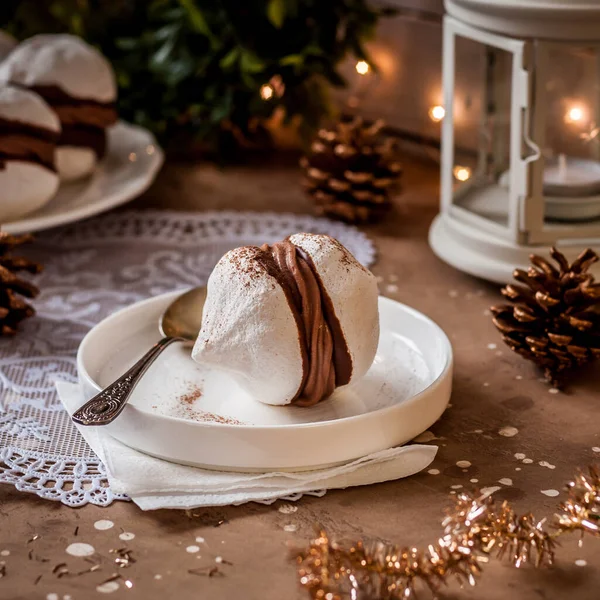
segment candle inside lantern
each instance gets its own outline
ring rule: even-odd
[[[543,181],[544,193],[551,196],[583,196],[600,194],[600,163],[593,160],[568,157],[561,152],[555,161],[546,163],[543,175]]]

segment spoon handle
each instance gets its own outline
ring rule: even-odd
[[[146,371],[164,349],[173,343],[187,340],[179,337],[164,337],[158,342],[123,375],[77,410],[72,416],[72,420],[80,425],[91,426],[107,425],[116,419],[125,407],[135,387]]]

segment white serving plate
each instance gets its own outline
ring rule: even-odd
[[[363,380],[352,386],[337,390],[332,397],[312,408],[268,406],[248,397],[227,373],[207,369],[192,361],[189,348],[181,344],[170,346],[150,369],[138,385],[124,411],[107,429],[111,435],[125,444],[142,452],[173,462],[223,470],[253,471],[314,469],[344,462],[409,441],[432,425],[443,413],[451,394],[452,352],[449,340],[439,326],[417,311],[390,299],[380,297],[381,337],[374,364]],[[87,400],[123,373],[160,337],[157,326],[159,317],[179,291],[140,302],[112,315],[94,327],[81,342],[77,358],[79,377]],[[214,415],[229,422],[215,422]]]
[[[153,181],[164,160],[163,152],[150,132],[140,127],[121,121],[108,129],[107,153],[91,177],[78,181],[61,185],[56,195],[49,203],[18,220],[1,224],[3,231],[13,234],[38,231],[73,222],[101,213],[132,200],[146,190]]]

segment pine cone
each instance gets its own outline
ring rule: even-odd
[[[543,368],[547,379],[556,386],[560,384],[558,377],[565,370],[574,368],[600,357],[600,284],[594,284],[594,277],[586,271],[600,258],[592,249],[585,250],[570,266],[563,254],[553,247],[550,254],[556,263],[556,267],[540,256],[530,255],[531,265],[527,272],[517,268],[512,275],[525,286],[507,285],[501,292],[514,304],[492,307],[493,322],[502,335],[503,341],[513,350]]]
[[[15,335],[19,322],[35,313],[34,309],[17,295],[33,298],[39,293],[38,288],[32,284],[19,278],[16,273],[23,271],[35,274],[42,270],[42,266],[25,258],[8,256],[9,252],[15,247],[32,240],[31,235],[14,236],[0,231],[0,335]]]
[[[315,200],[318,213],[352,223],[359,223],[378,220],[391,208],[390,192],[397,186],[403,169],[397,159],[395,141],[391,138],[382,138],[380,131],[384,124],[381,120],[367,127],[359,117],[350,121],[337,123],[333,129],[321,129],[311,146],[311,154],[303,158],[300,163],[306,173],[304,184],[308,194]]]

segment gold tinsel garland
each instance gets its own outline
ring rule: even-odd
[[[324,530],[320,530],[308,548],[296,553],[299,581],[313,600],[342,600],[346,598],[376,600],[399,600],[413,597],[418,580],[433,592],[453,581],[475,585],[477,576],[481,574],[483,566],[493,556],[499,559],[508,559],[513,566],[519,567],[528,562],[537,567],[553,565],[558,536],[574,531],[600,536],[600,471],[591,466],[587,474],[580,473],[568,484],[569,498],[559,506],[560,512],[548,530],[544,520],[537,520],[531,512],[518,516],[506,501],[499,505],[489,496],[465,493],[458,494],[454,505],[447,510],[443,522],[444,536],[424,550],[413,547],[403,547],[376,541],[361,541],[345,544],[332,541]]]

